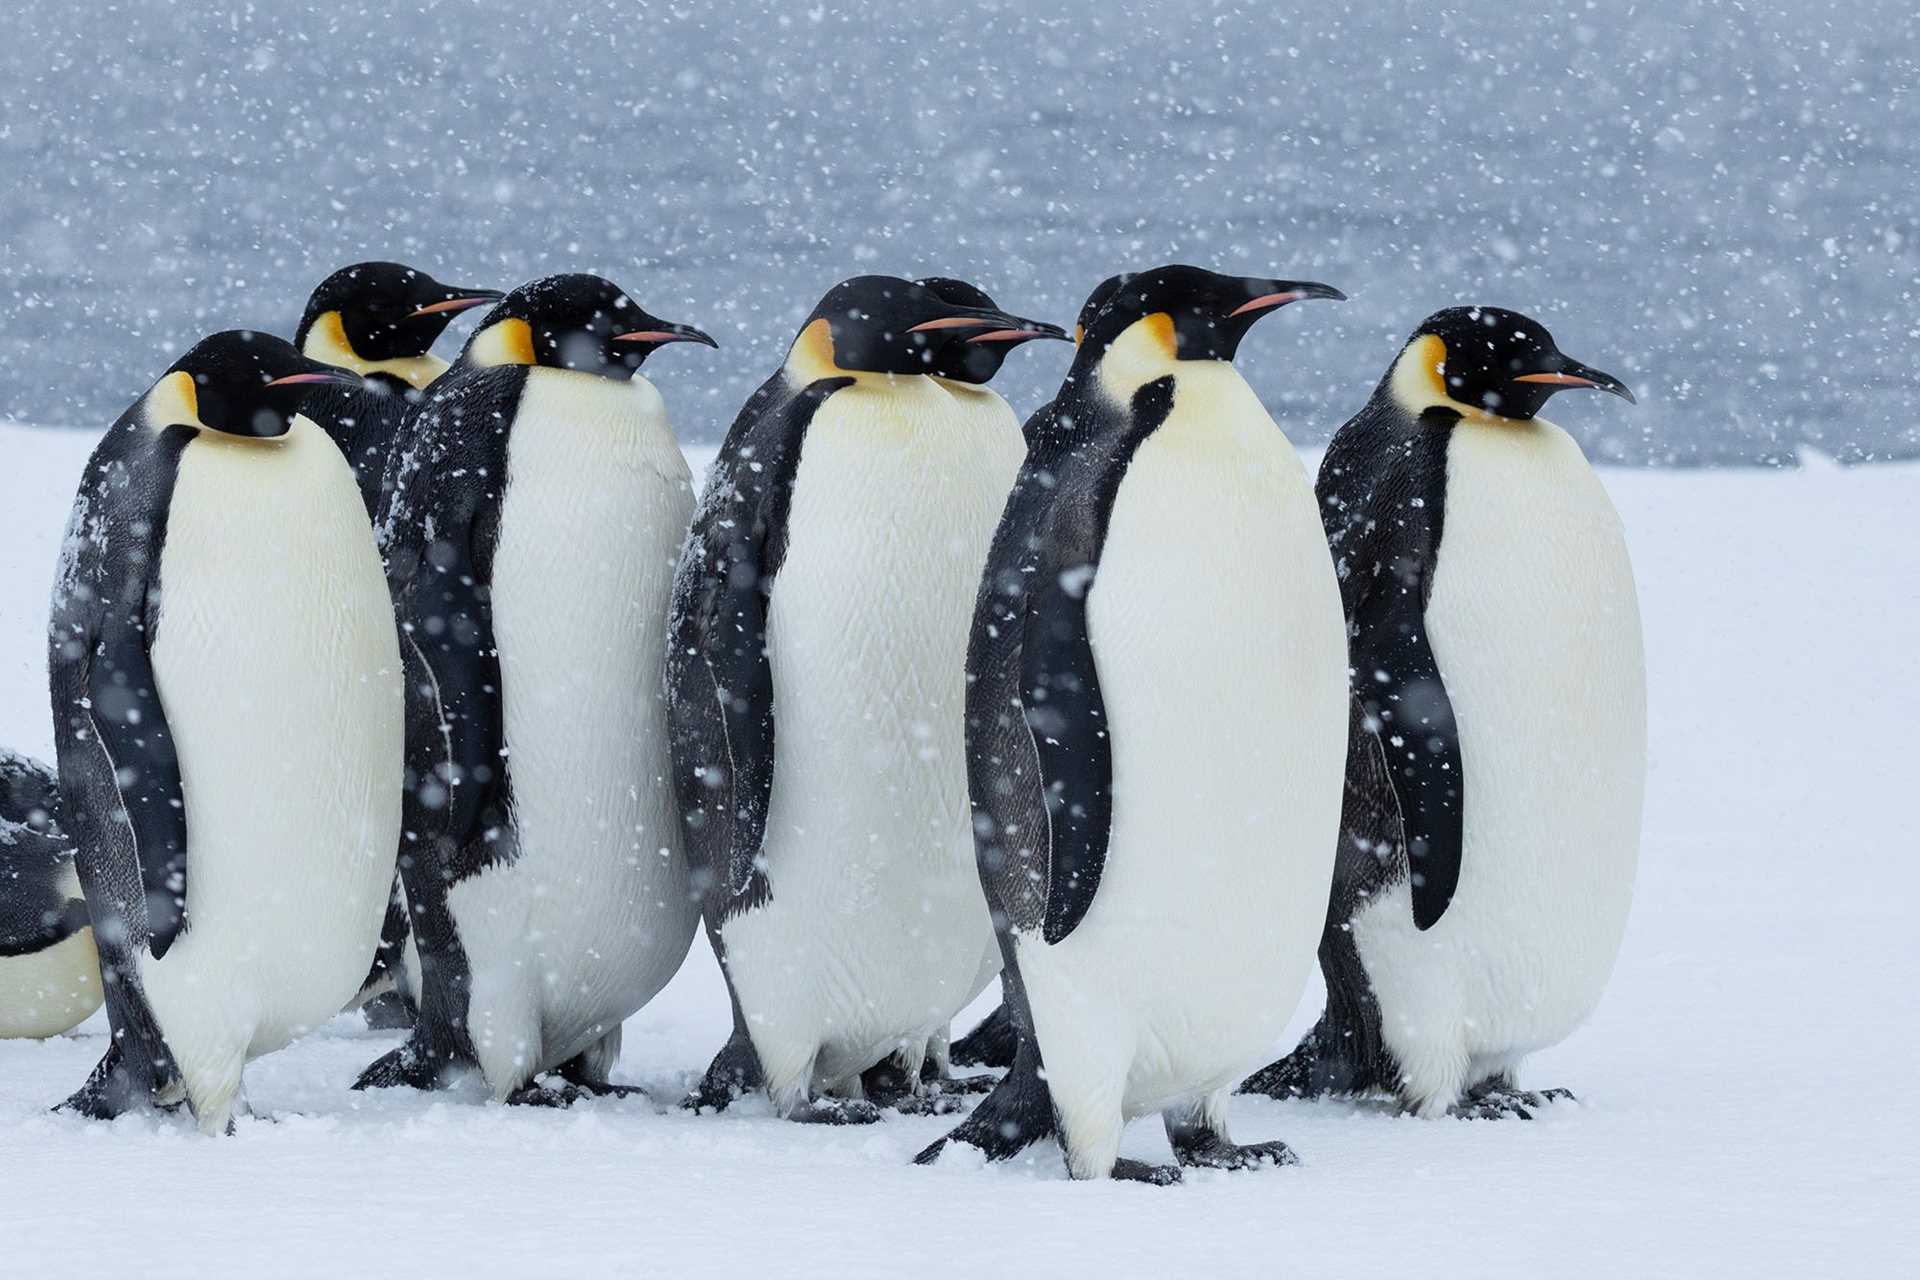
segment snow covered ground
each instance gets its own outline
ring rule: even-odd
[[[876,1128],[830,1131],[780,1123],[759,1102],[700,1119],[672,1108],[726,1031],[725,991],[703,941],[673,985],[630,1023],[618,1079],[646,1086],[655,1102],[592,1102],[565,1113],[484,1107],[453,1097],[348,1092],[355,1071],[394,1041],[347,1018],[248,1071],[257,1120],[226,1141],[201,1140],[175,1119],[128,1118],[107,1127],[47,1114],[102,1052],[103,1018],[53,1043],[0,1042],[0,1269],[23,1276],[73,1266],[153,1277],[253,1269],[276,1275],[554,1275],[572,1270],[921,1276],[1065,1274],[1454,1275],[1854,1275],[1904,1270],[1920,1250],[1920,1107],[1908,1082],[1920,1055],[1910,728],[1919,718],[1920,465],[1843,471],[1818,461],[1799,472],[1606,472],[1636,553],[1651,665],[1652,772],[1642,873],[1630,929],[1610,993],[1590,1025],[1527,1069],[1525,1084],[1571,1086],[1582,1098],[1529,1122],[1418,1122],[1373,1106],[1236,1100],[1234,1134],[1243,1141],[1283,1137],[1303,1155],[1302,1167],[1254,1175],[1196,1174],[1178,1189],[1071,1184],[1050,1146],[1011,1166],[910,1168],[909,1157],[951,1121],[892,1117]],[[0,426],[0,741],[44,755],[51,748],[40,636],[56,542],[91,435]],[[1126,1153],[1166,1158],[1157,1124],[1129,1129]]]

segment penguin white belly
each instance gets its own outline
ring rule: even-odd
[[[397,849],[402,762],[402,699],[396,632],[383,574],[351,470],[322,430],[298,416],[287,435],[274,441],[238,440],[205,431],[187,445],[180,460],[159,569],[161,607],[151,663],[179,757],[187,831],[187,927],[162,960],[140,952],[144,992],[203,1117],[221,1113],[243,1059],[273,1050],[335,1014],[355,993],[380,932]]]
[[[1426,933],[1415,930],[1405,883],[1355,919],[1356,942],[1381,1007],[1384,1036],[1408,1079],[1408,1096],[1437,1111],[1454,1102],[1453,1092],[1569,1035],[1598,1002],[1622,939],[1637,861],[1646,760],[1645,674],[1638,605],[1623,530],[1600,481],[1571,438],[1550,422],[1457,425],[1449,445],[1446,511],[1425,623],[1459,728],[1466,795],[1460,880],[1446,914]]]
[[[1016,420],[997,394],[948,390],[929,377],[844,389],[825,402],[806,432],[789,511],[787,550],[771,594],[769,624],[777,751],[765,846],[771,900],[723,924],[728,967],[777,1102],[786,1104],[814,1083],[831,1087],[902,1046],[916,1067],[920,1050],[998,971],[982,961],[994,938],[974,863],[964,757],[965,656],[973,604],[994,528],[1025,451]]]
[[[663,682],[664,638],[673,567],[692,512],[692,482],[655,387],[638,375],[627,383],[565,371],[532,370],[512,424],[492,581],[495,641],[499,652],[518,859],[454,886],[448,898],[473,972],[471,1027],[484,1074],[501,1096],[590,1046],[649,1001],[681,965],[698,922],[671,787]]]
[[[1019,961],[1062,1121],[1102,1129],[1116,1106],[1128,1118],[1233,1084],[1284,1029],[1313,964],[1335,849],[1346,716],[1346,656],[1338,592],[1310,484],[1294,451],[1236,372],[1182,372],[1172,416],[1138,450],[1121,482],[1088,605],[1088,626],[1113,742],[1113,815],[1104,872],[1089,911],[1072,935],[1050,947],[1036,934],[1017,934]]]
[[[92,929],[82,929],[51,946],[23,955],[0,958],[0,1039],[19,1038],[39,1039],[61,1034],[88,1018],[102,1003],[103,995]],[[77,874],[69,867],[63,873],[62,897],[80,898],[81,890]]]

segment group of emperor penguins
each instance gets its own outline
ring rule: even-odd
[[[1014,347],[1067,332],[1008,312],[965,281],[861,276],[830,288],[733,424],[699,495],[644,361],[668,344],[718,345],[594,275],[553,275],[503,294],[372,261],[326,279],[288,342],[258,330],[215,333],[184,353],[109,429],[85,469],[56,573],[48,655],[58,769],[0,754],[0,1035],[53,1035],[106,1003],[112,1032],[101,1063],[61,1109],[97,1118],[182,1105],[211,1134],[246,1114],[242,1066],[349,1008],[410,1034],[355,1086],[441,1088],[477,1077],[495,1101],[553,1105],[639,1090],[611,1082],[625,1021],[670,981],[703,921],[732,999],[733,1031],[685,1105],[714,1112],[754,1090],[792,1121],[870,1123],[886,1109],[965,1116],[948,1137],[1002,1159],[1053,1135],[1073,1176],[1178,1181],[1181,1165],[1237,1169],[1293,1162],[1285,1144],[1235,1145],[1226,1125],[1228,1095],[1388,1095],[1417,1115],[1524,1116],[1563,1091],[1523,1091],[1518,1062],[1571,1033],[1597,1002],[1621,941],[1637,856],[1645,758],[1644,660],[1634,587],[1619,519],[1576,443],[1537,413],[1567,387],[1631,395],[1619,380],[1565,357],[1538,321],[1493,307],[1450,308],[1423,321],[1327,452],[1316,485],[1233,361],[1252,324],[1293,301],[1344,297],[1326,285],[1167,266],[1107,279],[1086,300],[1060,391],[1024,424],[988,385]],[[1319,952],[1327,1011],[1293,1053],[1248,1077],[1284,1030]],[[1126,1120],[1161,1113],[1176,1166],[1120,1157]],[[429,352],[458,312],[491,306],[450,368]],[[950,1047],[949,1023],[998,975],[1002,1008]],[[957,1079],[955,1061],[1006,1071]]]

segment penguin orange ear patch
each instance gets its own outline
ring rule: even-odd
[[[527,322],[518,318],[508,318],[486,328],[474,336],[469,353],[470,363],[485,367],[504,365],[531,365],[536,363],[532,332]]]
[[[196,384],[192,375],[183,371],[176,371],[165,376],[151,389],[145,399],[147,425],[157,431],[176,424],[194,426],[202,425],[198,416]]]
[[[1170,313],[1156,312],[1145,317],[1140,323],[1145,326],[1146,331],[1169,360],[1177,357],[1177,344],[1174,321]]]

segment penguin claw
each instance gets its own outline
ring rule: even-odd
[[[958,1114],[966,1110],[966,1105],[961,1094],[932,1089],[921,1094],[904,1096],[887,1104],[899,1114],[917,1116],[933,1116]]]
[[[1538,1091],[1524,1090],[1504,1083],[1490,1082],[1472,1090],[1447,1113],[1462,1119],[1497,1119],[1501,1118],[1534,1119],[1533,1112],[1557,1101],[1578,1101],[1572,1092],[1563,1088],[1555,1088]]]
[[[528,1106],[561,1109],[569,1108],[575,1103],[594,1096],[588,1090],[572,1084],[552,1086],[531,1082],[508,1094],[504,1101],[508,1106]]]

